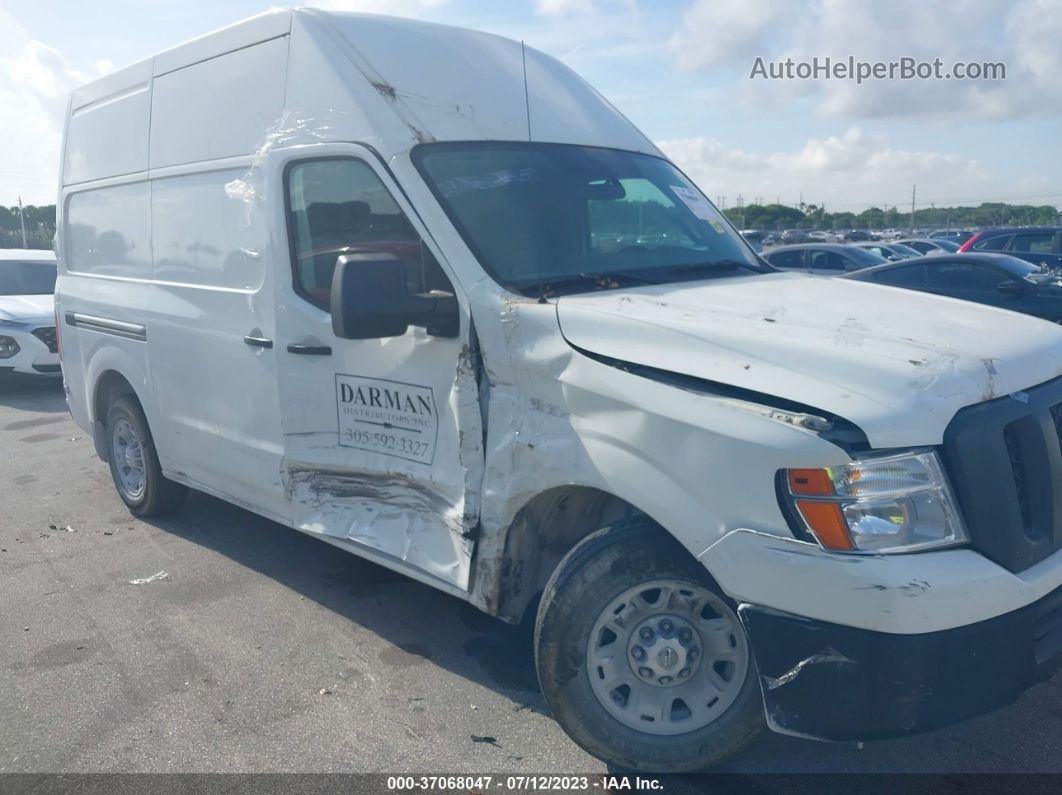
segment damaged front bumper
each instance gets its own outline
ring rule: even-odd
[[[802,617],[750,604],[740,604],[739,615],[748,635],[759,674],[769,727],[776,732],[824,740],[849,741],[881,739],[928,731],[984,714],[1009,704],[1033,684],[1046,679],[1062,667],[1062,587],[1039,600],[1015,611],[965,626],[918,634],[894,634],[850,627]]]

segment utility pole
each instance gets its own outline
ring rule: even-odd
[[[910,228],[913,235],[914,232],[915,205],[916,193],[916,185],[913,185],[912,188],[911,210],[910,219]]]
[[[22,248],[24,249],[28,248],[26,232],[24,220],[23,207],[20,195],[18,198],[19,213],[22,241]]]

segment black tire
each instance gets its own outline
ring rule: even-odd
[[[630,728],[607,711],[593,690],[587,668],[588,643],[596,621],[615,599],[635,586],[660,580],[681,580],[720,596],[732,610],[736,609],[700,565],[674,539],[649,521],[634,521],[599,530],[578,543],[559,564],[545,588],[538,612],[535,633],[535,654],[540,686],[556,719],[573,740],[591,754],[619,768],[662,774],[694,772],[709,769],[747,747],[764,728],[763,703],[755,667],[750,654],[743,682],[732,686],[740,691],[724,712],[705,726],[686,733],[663,736]]]
[[[135,397],[125,394],[114,399],[109,408],[106,421],[106,434],[108,458],[113,481],[120,497],[133,515],[144,518],[169,514],[177,510],[187,496],[187,487],[163,477],[152,436],[142,410]],[[129,423],[139,440],[143,463],[144,484],[142,489],[133,494],[123,486],[116,459],[114,438],[116,428],[122,427],[122,422]]]

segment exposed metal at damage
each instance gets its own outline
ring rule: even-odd
[[[349,470],[290,466],[283,475],[283,483],[294,507],[297,529],[366,546],[396,559],[423,569],[439,579],[460,585],[467,577],[469,556],[461,552],[469,543],[462,502],[450,502],[440,493],[407,476],[397,473],[353,472]],[[439,535],[440,524],[450,531],[447,535]]]
[[[823,651],[803,659],[779,677],[762,676],[765,686],[770,691],[788,684],[797,678],[805,668],[812,665],[831,664],[856,664],[853,660],[831,648],[827,647]]]

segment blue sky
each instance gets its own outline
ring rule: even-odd
[[[732,206],[739,200],[825,203],[828,209],[862,209],[874,203],[909,207],[911,184],[918,183],[918,206],[1000,200],[1062,206],[1062,0],[950,0],[938,2],[849,0],[324,0],[317,6],[410,16],[487,30],[520,39],[570,64],[618,106],[692,176],[713,199]],[[0,204],[54,201],[59,138],[66,92],[83,81],[179,42],[269,8],[271,2],[187,0],[0,0]],[[858,85],[842,81],[750,81],[753,59],[848,57],[890,61],[906,55],[922,60],[1004,61],[1006,81],[887,81]]]

